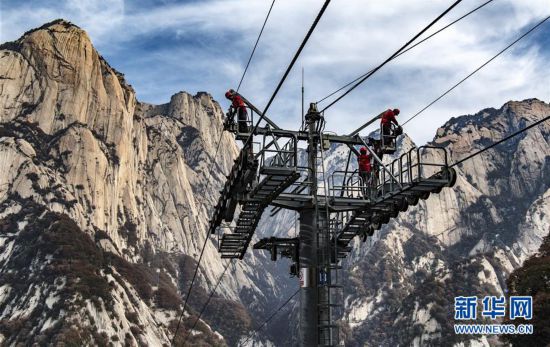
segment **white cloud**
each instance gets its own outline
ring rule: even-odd
[[[93,1],[83,2],[72,0],[59,3],[55,8],[34,5],[25,13],[20,8],[3,9],[0,40],[14,39],[23,32],[54,18],[63,17],[86,29],[103,55],[120,57],[123,72],[135,87],[139,98],[155,102],[167,101],[170,95],[179,90],[207,90],[223,103],[223,91],[237,84],[271,1],[214,0],[170,5],[125,11],[123,0]],[[386,107],[402,108],[402,119],[406,119],[516,38],[528,26],[550,14],[550,0],[495,0],[476,13],[387,65],[363,85],[327,112],[328,129],[343,132],[351,130]],[[270,111],[270,115],[282,125],[296,127],[300,120],[300,68],[304,65],[306,73],[306,103],[318,99],[381,62],[452,3],[448,1],[418,0],[414,1],[394,0],[347,0],[332,2]],[[420,143],[431,139],[437,127],[453,116],[475,112],[485,107],[498,107],[507,100],[534,97],[549,99],[547,58],[535,47],[520,46],[513,51],[504,54],[408,125],[405,129]],[[265,104],[322,4],[319,0],[277,0],[272,14],[241,91],[261,107]],[[170,33],[177,41],[201,35],[212,42],[211,46],[191,47],[184,43],[133,54],[131,46],[158,33]],[[430,33],[485,1],[464,0],[430,31]]]
[[[47,6],[32,2],[20,3],[16,7],[3,6],[0,21],[0,26],[2,29],[0,37],[0,42],[8,41],[17,39],[23,32],[58,18],[64,18],[84,28],[96,43],[104,40],[108,40],[110,36],[124,25],[124,0],[88,0],[84,1],[76,0],[68,0],[64,1],[60,1],[55,5]]]

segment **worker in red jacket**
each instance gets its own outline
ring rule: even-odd
[[[392,123],[396,125],[396,126],[400,126],[399,125],[395,117],[396,116],[400,113],[400,110],[396,108],[396,109],[391,110],[391,108],[384,112],[381,118],[382,135],[385,137],[392,135],[391,126]],[[387,140],[384,137],[384,143],[387,144],[391,145],[392,141],[391,139]]]
[[[243,100],[241,96],[231,89],[225,93],[225,97],[232,102],[231,109],[229,113],[229,122],[233,123],[234,118],[234,114],[237,113],[238,121],[238,131],[242,133],[248,133],[248,123],[247,125],[248,117],[246,107],[246,105]]]
[[[371,173],[372,169],[371,162],[372,156],[367,150],[365,146],[360,149],[360,154],[358,157],[359,174],[362,179],[363,194],[366,196],[371,183]]]

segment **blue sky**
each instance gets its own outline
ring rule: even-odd
[[[226,107],[223,94],[227,88],[236,87],[271,0],[214,0],[192,1],[158,0],[129,1],[119,0],[90,0],[26,1],[0,0],[0,42],[16,39],[27,30],[57,18],[65,18],[85,29],[101,54],[134,85],[139,100],[154,103],[166,103],[174,93],[182,90],[192,93],[207,91]],[[387,65],[363,85],[326,112],[328,130],[344,133],[353,129],[385,108],[399,107],[402,111],[401,118],[406,120],[533,25],[550,14],[550,0],[495,0],[476,13]],[[445,0],[333,0],[271,109],[269,115],[283,127],[297,127],[300,121],[300,70],[304,66],[306,78],[306,102],[315,101],[381,62],[453,2]],[[438,127],[451,117],[476,112],[486,107],[499,107],[507,101],[535,97],[548,102],[550,98],[550,19],[544,26],[499,58],[406,126],[406,130],[418,144],[430,140]],[[263,108],[322,4],[322,0],[276,0],[272,14],[241,90],[246,97]],[[434,27],[434,31],[485,1],[464,0]]]

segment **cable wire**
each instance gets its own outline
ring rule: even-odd
[[[264,29],[269,17],[275,2],[275,0],[273,0],[260,31],[249,58],[239,83],[236,91],[238,92],[245,76],[256,49],[263,32]]]
[[[441,28],[415,44],[401,52],[392,59],[393,60],[398,57],[404,54],[441,32],[465,18],[472,14],[483,7],[495,0],[489,0],[475,8],[462,16]],[[363,74],[331,93],[320,99],[315,103],[320,103],[332,96],[356,82],[365,76],[373,71],[375,69],[372,69],[367,72]]]
[[[232,264],[232,263],[234,259],[231,259],[226,265],[223,272],[222,273],[218,279],[216,284],[210,293],[210,294],[207,300],[203,306],[199,314],[195,320],[192,326],[188,331],[185,337],[184,338],[182,345],[185,346],[185,342],[186,342],[191,332],[196,326],[201,317],[209,303],[211,299],[215,293],[230,264]]]
[[[407,120],[401,125],[403,126],[409,122],[430,107],[449,93],[461,84],[472,76],[499,56],[518,42],[524,38],[533,31],[539,27],[550,18],[550,15],[541,21],[519,37],[495,55],[480,66],[467,76],[457,83],[450,88],[445,92],[430,103]]]
[[[249,335],[246,340],[241,343],[239,343],[239,345],[244,346],[245,343],[249,341],[251,337],[263,328],[268,322],[272,320],[274,316],[286,306],[300,291],[300,289],[297,290],[297,291],[293,293],[293,295],[288,298],[279,308],[275,311],[257,328],[252,331]]]
[[[246,74],[259,42],[274,5],[275,0],[273,0],[267,14],[260,31],[251,53],[248,60],[237,88],[237,92],[238,92]],[[201,252],[192,280],[191,285],[186,298],[182,312],[180,316],[174,337],[172,340],[172,344],[179,328],[184,311],[194,283],[195,278],[197,274],[200,262],[207,243],[208,237],[207,237],[203,246]],[[209,301],[216,289],[219,284],[219,282],[227,270],[228,266],[231,262],[229,262],[219,279],[207,302],[193,326],[193,329],[197,322]],[[219,147],[220,141],[218,141],[218,145],[214,157],[216,157]],[[184,342],[187,340],[188,334],[187,334],[184,340]]]
[[[465,161],[470,159],[496,146],[522,133],[550,119],[550,115],[538,121],[537,121],[522,129],[486,147],[462,159],[455,163],[450,166],[451,167],[457,166]]]
[[[185,311],[185,308],[189,299],[198,271],[205,249],[209,239],[209,235],[206,235],[205,240],[200,253],[199,259],[195,268],[191,283],[185,299],[175,332],[174,333],[171,341],[171,345],[173,345],[181,324],[182,319]],[[216,158],[218,152],[220,147],[221,141],[223,137],[223,129],[220,133],[220,135],[215,153],[213,158]],[[195,229],[197,232],[197,227],[199,223],[195,215]],[[210,178],[213,171],[213,169],[208,172],[209,174],[207,180]],[[206,200],[204,200],[203,205],[206,204]]]
[[[320,111],[321,113],[325,111],[351,92],[390,61],[394,59],[397,55],[424,33],[432,26],[436,23],[463,0],[457,0],[448,8],[429,24],[411,39],[388,58],[381,64],[375,68],[351,87],[343,94],[341,95]]]
[[[244,148],[248,145],[257,129],[261,121],[262,121],[268,110],[283,84],[306,44],[321,18],[329,4],[331,0],[326,0],[302,42],[289,65],[271,97],[255,125],[249,136],[243,146]]]

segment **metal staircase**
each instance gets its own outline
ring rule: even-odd
[[[212,214],[209,226],[209,234],[213,234],[220,225],[222,220],[231,221],[237,205],[239,195],[244,195],[255,178],[258,167],[258,160],[251,158],[248,152],[243,150],[234,161],[234,164],[222,190],[220,190],[220,196]]]
[[[213,215],[219,219],[212,219],[210,231],[215,231],[219,224],[214,223],[218,220],[222,221],[219,216],[231,213],[227,208],[228,204],[224,202],[225,197],[235,191],[244,191],[244,194],[228,197],[240,204],[241,210],[237,219],[232,233],[224,233],[221,238],[219,248],[222,258],[235,258],[242,259],[250,243],[256,228],[266,207],[281,193],[296,181],[300,176],[297,166],[297,156],[296,139],[291,137],[284,146],[279,146],[280,138],[272,134],[264,136],[264,145],[262,149],[254,158],[255,163],[260,162],[260,169],[256,171],[249,181],[241,180],[240,182],[250,187],[244,190],[242,186],[232,189],[224,190],[216,207],[217,212]],[[268,139],[272,139],[270,143],[266,143]]]
[[[219,249],[222,258],[237,258],[242,259],[248,247],[257,226],[265,209],[276,196],[297,180],[300,175],[295,169],[276,167],[266,167],[259,171],[265,175],[263,179],[242,203],[241,211],[236,222],[235,232],[231,234],[223,233]]]

